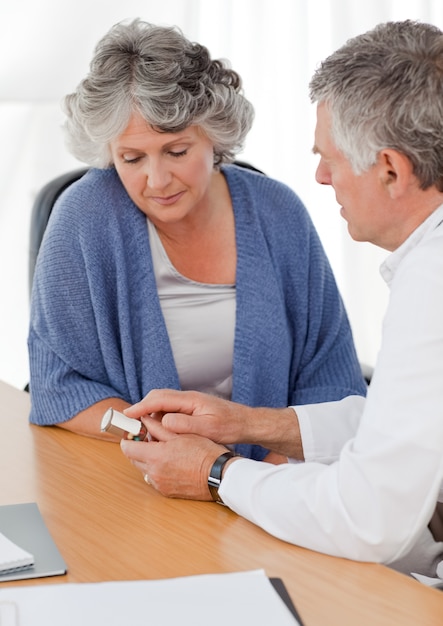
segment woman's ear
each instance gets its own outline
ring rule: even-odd
[[[408,157],[399,151],[392,149],[382,149],[378,156],[378,165],[380,169],[380,175],[382,183],[386,188],[392,199],[396,199],[405,193],[410,187],[412,180],[416,178],[413,173],[412,163]]]

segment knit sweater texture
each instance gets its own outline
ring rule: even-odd
[[[92,169],[63,193],[54,207],[39,253],[33,284],[29,339],[31,409],[30,422],[48,426],[66,421],[98,401],[117,396],[132,404],[138,401],[154,388],[181,388],[157,292],[145,216],[129,198],[114,169]],[[246,405],[275,407],[337,400],[352,394],[365,395],[366,388],[361,375],[348,320],[329,264],[313,224],[303,204],[294,192],[285,185],[263,175],[232,165],[221,168],[228,182],[234,210],[237,252],[236,289],[236,320],[234,344],[232,400]],[[246,443],[235,445],[239,454],[260,460],[264,458],[266,449]]]

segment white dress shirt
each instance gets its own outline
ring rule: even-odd
[[[442,500],[443,458],[443,206],[441,206],[383,263],[381,273],[390,288],[390,299],[383,325],[382,345],[366,400],[351,398],[338,402],[294,408],[300,416],[301,433],[307,462],[278,466],[242,459],[231,464],[226,470],[220,489],[221,498],[233,510],[283,540],[329,554],[357,560],[391,563],[405,556],[424,534],[438,499]]]

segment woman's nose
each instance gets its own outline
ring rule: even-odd
[[[166,187],[170,182],[172,177],[171,172],[167,165],[160,162],[152,161],[148,163],[145,169],[145,173],[147,178],[147,186],[152,189],[162,189]]]

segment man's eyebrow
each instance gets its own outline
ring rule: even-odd
[[[318,145],[314,145],[312,148],[312,153],[315,154],[320,154],[320,152],[317,146]]]

